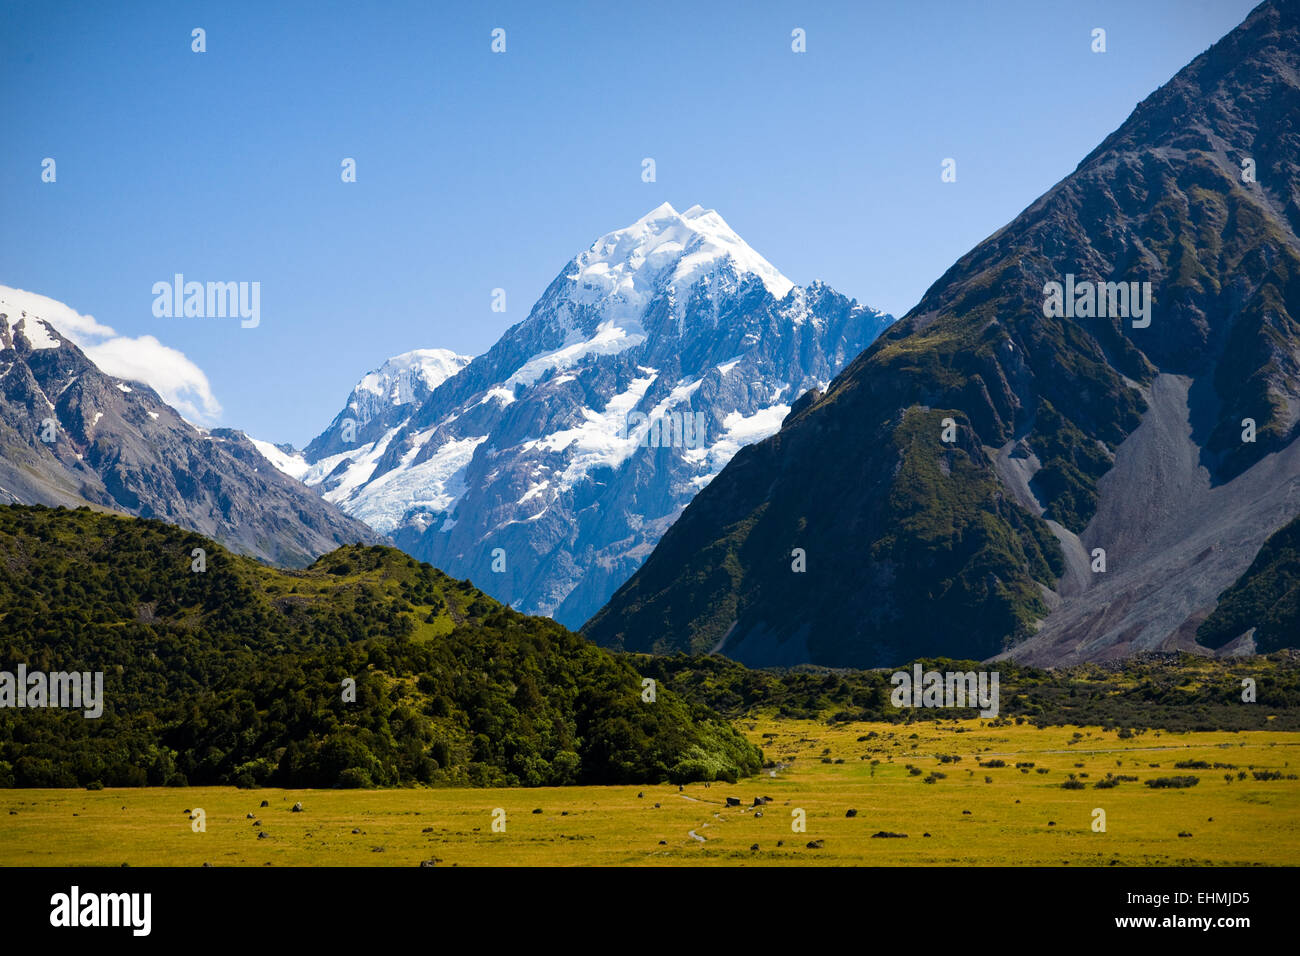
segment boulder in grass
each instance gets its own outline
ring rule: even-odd
[[[872,834],[872,838],[907,838],[909,834],[884,831],[882,830]]]
[[[853,818],[857,816],[857,809],[848,809],[845,814],[846,818]]]
[[[725,798],[726,806],[731,807],[737,807],[741,805],[741,801],[739,798],[731,797]]]
[[[303,812],[303,807],[301,802],[296,802],[291,808],[291,812],[298,813]]]

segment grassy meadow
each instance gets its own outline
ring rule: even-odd
[[[0,790],[0,866],[202,866],[412,866],[431,859],[441,866],[642,865],[1300,865],[1300,732],[1175,732],[1151,730],[1128,736],[1093,728],[992,725],[982,720],[839,724],[760,718],[737,723],[777,766],[736,784],[486,789],[291,790],[218,787]],[[1156,790],[1143,781],[1165,777],[1197,777],[1196,786]],[[194,833],[188,809],[204,809],[207,831]],[[493,810],[505,810],[505,832],[493,832]],[[806,832],[791,830],[796,808],[806,814]],[[1094,832],[1094,809],[1105,811],[1105,832]],[[1098,788],[1108,775],[1138,778]]]

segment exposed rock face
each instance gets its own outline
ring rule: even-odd
[[[280,565],[303,566],[340,544],[383,539],[271,466],[242,432],[224,429],[203,430],[187,422],[148,386],[107,376],[51,324],[34,315],[0,313],[0,503],[90,506],[138,516],[157,518],[217,539],[229,548]]]

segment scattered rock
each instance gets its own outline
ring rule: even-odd
[[[971,815],[971,811],[967,810],[963,810],[962,813],[964,815]]]
[[[1193,835],[1189,832],[1183,831],[1178,833],[1178,837],[1183,838],[1189,838]]]
[[[536,808],[532,810],[533,815],[534,814],[542,814],[543,812],[542,808]]]
[[[922,834],[924,838],[930,838],[931,834],[927,832],[926,832]]]
[[[266,800],[262,800],[260,804],[260,807],[265,808],[269,807],[269,802]]]
[[[351,834],[360,834],[363,832],[358,828],[353,828],[351,832],[353,833]]]
[[[296,802],[291,808],[291,812],[298,813],[303,812],[303,807],[301,802]]]
[[[872,838],[907,838],[909,834],[891,832],[882,830],[872,834]]]
[[[739,798],[731,797],[726,797],[725,802],[727,807],[737,807],[741,805],[741,801]]]
[[[1053,827],[1056,825],[1054,821],[1049,821],[1048,824],[1049,827]]]
[[[250,812],[246,814],[246,819],[254,819],[254,815]]]
[[[655,803],[654,806],[654,808],[661,808],[661,804],[659,803]]]
[[[665,840],[660,840],[658,845],[667,845],[667,841]]]
[[[857,816],[857,809],[848,809],[845,814],[846,818],[853,818]]]
[[[259,831],[257,839],[266,839],[268,835],[265,831]]]
[[[805,845],[808,849],[820,849],[824,847],[824,840],[820,839],[816,840],[810,841]]]
[[[421,832],[424,833],[434,832],[434,827],[424,827]]]
[[[427,860],[422,860],[419,864],[420,867],[431,867],[435,866],[438,861],[435,859],[425,859]]]
[[[637,795],[638,798],[644,798],[644,792],[639,792]]]
[[[756,852],[760,850],[759,844],[756,843],[751,845],[750,849],[752,852]]]

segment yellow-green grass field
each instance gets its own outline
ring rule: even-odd
[[[737,783],[528,789],[242,790],[221,787],[0,791],[0,866],[80,865],[411,866],[435,858],[438,865],[1165,865],[1300,865],[1300,781],[1286,778],[1300,770],[1300,732],[1184,733],[1146,731],[1126,740],[1098,728],[994,726],[980,720],[890,724],[858,723],[829,726],[811,721],[757,720],[738,724],[779,768]],[[1199,776],[1199,785],[1183,789],[1152,789],[1142,782],[1151,777]],[[1102,790],[1093,786],[1109,773],[1139,778]],[[202,808],[207,831],[194,832],[189,812]],[[806,833],[791,830],[796,808],[806,813]],[[505,832],[493,832],[493,810],[505,810]],[[1209,763],[1212,769],[1177,769],[1176,761]],[[1094,832],[1095,809],[1105,812],[1105,832]],[[1086,789],[1061,788],[1072,772]],[[1280,772],[1281,779],[1256,780],[1255,772]],[[907,834],[906,838],[873,837],[880,831]],[[726,807],[726,797],[740,798],[741,807]],[[997,759],[1004,767],[979,766]]]

